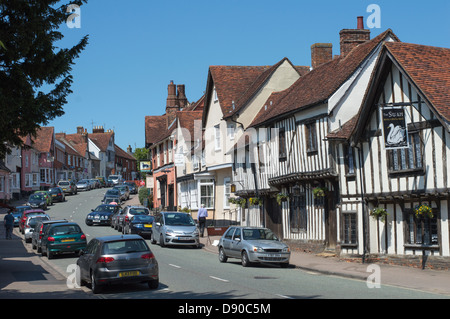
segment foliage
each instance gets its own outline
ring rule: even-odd
[[[424,217],[433,218],[433,213],[432,209],[429,205],[423,204],[418,206],[415,209],[415,216],[418,218]]]
[[[386,210],[383,208],[377,207],[368,213],[375,219],[379,219],[384,222],[386,222],[386,219],[388,214]]]
[[[136,161],[144,161],[149,160],[149,149],[145,148],[136,148],[134,153],[134,157],[138,160]]]
[[[144,187],[140,187],[142,188],[139,188],[138,193],[139,203],[140,201],[141,205],[145,205],[144,204],[146,198],[148,200],[148,204],[150,207],[153,200],[153,198],[150,193],[148,188]]]
[[[76,45],[70,48],[59,48],[56,43],[64,37],[58,29],[62,27],[71,13],[66,12],[68,3],[62,4],[60,0],[48,0],[44,1],[0,1],[0,37],[1,41],[0,58],[0,111],[2,115],[0,119],[0,159],[10,150],[7,144],[21,146],[23,143],[20,137],[30,134],[35,136],[38,128],[47,124],[55,118],[64,115],[63,107],[67,102],[66,97],[71,93],[71,85],[73,81],[71,73],[74,61],[85,48],[88,42],[88,35],[84,36]],[[79,0],[70,3],[80,6],[88,0]]]
[[[184,208],[179,207],[178,210],[179,212],[190,213],[191,211],[192,210],[188,207],[184,207]]]
[[[277,202],[280,206],[281,204],[281,202],[286,201],[289,199],[289,194],[283,193],[278,193],[276,197]]]
[[[323,197],[325,197],[326,193],[327,191],[328,193],[328,189],[325,187],[317,187],[313,189],[313,194],[314,198]]]
[[[236,197],[230,197],[229,200],[230,203],[240,206],[242,208],[244,208],[246,204],[246,199],[244,198],[239,197],[235,198]]]
[[[256,197],[251,197],[253,198],[249,198],[249,204],[255,206],[262,206],[262,200],[260,198]]]

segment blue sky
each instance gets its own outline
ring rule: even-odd
[[[76,133],[76,126],[83,126],[91,132],[93,126],[101,125],[116,132],[116,143],[125,150],[128,145],[134,147],[145,147],[144,121],[145,115],[160,115],[164,113],[167,94],[167,86],[172,79],[177,84],[186,84],[186,96],[191,103],[197,101],[206,89],[206,82],[209,65],[273,65],[286,56],[296,65],[310,65],[310,48],[313,43],[324,42],[333,43],[333,54],[339,54],[339,30],[346,28],[356,28],[357,16],[364,16],[365,28],[372,12],[366,12],[369,4],[377,4],[381,10],[381,28],[370,29],[372,38],[389,28],[404,42],[450,48],[450,0],[399,0],[393,1],[369,0],[332,0],[320,1],[280,0],[276,1],[254,0],[178,0],[164,1],[142,0],[119,1],[115,0],[91,0],[81,8],[81,28],[69,28],[64,24],[61,29],[65,37],[58,45],[64,47],[74,45],[85,33],[90,36],[89,44],[73,67],[73,92],[64,108],[66,114],[49,123],[57,132]]]

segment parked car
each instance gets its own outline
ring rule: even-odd
[[[72,195],[78,194],[77,193],[77,188],[76,184],[72,181],[69,181],[63,180],[58,182],[57,186],[62,188],[65,194],[69,193]]]
[[[122,177],[121,175],[110,175],[109,177],[108,175],[108,180],[111,180],[113,184],[113,185],[117,185],[122,183],[123,182]]]
[[[24,238],[26,243],[30,243],[32,239],[32,235],[35,230],[36,225],[38,221],[45,220],[50,220],[50,216],[46,214],[41,214],[43,215],[28,215],[26,220],[24,224]]]
[[[141,236],[145,238],[151,238],[153,223],[155,219],[154,216],[146,215],[135,215],[124,222],[123,231],[124,234],[136,234]]]
[[[112,216],[112,221],[111,227],[115,228],[114,229],[119,231],[122,232],[123,218],[124,220],[125,214],[125,213],[123,209],[120,209],[119,211]]]
[[[116,205],[120,205],[121,201],[119,197],[118,196],[116,197],[105,197],[102,201],[103,204],[108,204],[115,203]]]
[[[120,191],[118,189],[114,188],[107,190],[102,201],[106,200],[104,199],[108,197],[113,197],[117,198],[118,197],[120,201]]]
[[[76,187],[77,185],[77,190],[82,191],[86,191],[91,190],[91,184],[89,180],[81,180],[77,182]]]
[[[91,179],[89,180],[90,182],[93,190],[94,189],[100,188],[101,184],[100,186],[100,181],[97,179]]]
[[[290,250],[287,244],[280,241],[270,229],[257,227],[231,226],[220,239],[218,246],[220,262],[226,262],[228,258],[236,258],[241,259],[241,263],[245,267],[249,266],[253,263],[276,263],[283,267],[288,267],[290,258]]]
[[[44,194],[48,207],[49,206],[53,205],[53,200],[51,195],[49,191],[35,191],[35,194]]]
[[[199,237],[199,232],[196,224],[190,214],[178,212],[162,212],[155,216],[155,222],[153,223],[151,239],[153,244],[154,243],[158,242],[161,247],[168,245],[188,245],[196,247],[200,246]]]
[[[25,205],[23,206],[19,206],[15,207],[15,209],[12,213],[14,217],[14,227],[18,227],[19,226],[19,222],[22,216],[22,213],[26,210],[30,210],[32,209],[31,206]]]
[[[129,188],[130,195],[131,194],[137,194],[137,188],[135,183],[133,182],[125,182],[124,184],[128,186]]]
[[[123,208],[123,217],[119,222],[119,228],[123,231],[126,222],[130,220],[134,215],[150,215],[150,211],[148,208],[141,206],[128,205]]]
[[[85,221],[88,226],[97,225],[111,225],[111,220],[114,213],[120,209],[120,207],[116,205],[103,204],[98,206],[94,209],[92,209],[91,213],[88,214]]]
[[[48,259],[52,259],[56,254],[73,253],[78,253],[86,248],[87,242],[86,237],[77,223],[68,222],[66,223],[58,223],[50,225],[46,230],[41,240],[41,247],[42,255],[47,255]]]
[[[30,195],[27,202],[27,206],[29,206],[33,209],[37,209],[39,208],[45,210],[46,210],[48,205],[45,196],[45,194],[39,193],[35,193]]]
[[[130,196],[130,194],[128,186],[123,184],[121,185],[115,185],[114,188],[119,190],[120,194],[120,197],[122,201],[128,200]]]
[[[41,215],[45,214],[44,210],[40,209],[30,209],[32,210],[27,210],[23,211],[22,215],[19,222],[19,229],[22,234],[24,233],[24,227],[27,217],[33,215]]]
[[[64,202],[65,200],[65,195],[63,189],[60,187],[54,187],[49,189],[49,192],[51,196],[53,201]]]
[[[107,186],[106,183],[106,178],[102,176],[98,176],[94,177],[99,181],[101,187],[105,187]]]
[[[31,240],[32,248],[37,250],[38,253],[41,253],[41,241],[43,234],[44,236],[45,231],[49,225],[57,223],[65,223],[69,221],[65,220],[53,220],[49,219],[51,220],[41,220],[37,222],[34,232],[32,233]]]
[[[82,251],[80,256],[77,261],[80,281],[81,284],[90,283],[93,293],[99,293],[103,285],[112,284],[119,284],[139,282],[146,282],[151,290],[159,287],[159,270],[156,258],[143,238],[137,235],[118,235],[94,238],[90,241],[86,249]]]

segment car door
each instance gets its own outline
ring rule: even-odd
[[[241,228],[237,228],[235,232],[234,233],[232,240],[230,242],[230,252],[231,250],[230,256],[233,257],[239,258],[242,245],[242,232]]]
[[[159,241],[160,236],[161,228],[163,225],[162,218],[162,214],[158,214],[155,218],[155,222],[153,223],[153,227],[152,232],[153,240],[158,241]]]
[[[95,239],[92,239],[88,244],[84,252],[79,258],[77,262],[77,263],[80,267],[80,271],[81,279],[89,279],[90,275],[90,268],[91,264],[95,263],[94,259],[96,254],[97,248],[99,245],[99,241]]]
[[[222,241],[222,245],[226,255],[229,256],[231,256],[231,241],[236,228],[234,227],[230,227],[224,235]]]

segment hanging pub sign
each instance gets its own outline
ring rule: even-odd
[[[381,109],[381,116],[383,127],[383,132],[385,144],[385,149],[394,149],[409,148],[407,127],[406,122],[405,115],[405,111],[403,107],[386,107]]]

